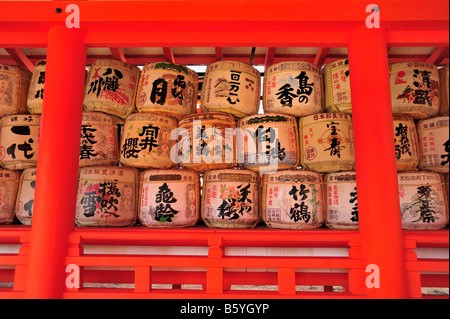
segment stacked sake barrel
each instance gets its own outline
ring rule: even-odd
[[[0,224],[10,224],[14,222],[17,211],[17,195],[20,190],[21,178],[23,180],[24,172],[34,169],[37,164],[37,159],[39,135],[40,116],[29,114],[27,108],[27,96],[32,73],[15,66],[0,64],[0,167]],[[23,210],[23,202],[21,206]]]
[[[409,116],[410,128],[416,125],[418,146],[418,156],[417,165],[404,167],[398,175],[399,181],[399,191],[402,219],[403,229],[424,229],[429,230],[440,229],[448,225],[448,210],[447,195],[445,191],[445,180],[449,172],[448,156],[449,152],[448,84],[448,66],[440,69],[434,64],[420,62],[393,63],[390,67],[391,96],[394,116],[394,122],[400,117]],[[413,149],[405,148],[402,142],[402,134],[406,127],[406,122],[400,127],[399,122],[395,128],[396,153],[397,157],[413,156]]]
[[[390,65],[390,81],[392,101],[395,151],[399,181],[402,223],[404,229],[440,229],[448,224],[448,208],[444,182],[448,178],[448,66],[441,68],[429,63],[405,62]],[[328,196],[326,214],[326,225],[331,228],[350,229],[358,229],[356,179],[354,170],[326,174],[325,186]],[[351,95],[349,81],[349,60],[332,61],[323,68],[325,92],[325,111],[332,113],[342,112],[351,114]],[[431,187],[430,205],[437,208],[430,209],[430,214],[436,214],[436,218],[420,218],[418,197],[421,201],[425,195],[418,195],[417,190]],[[310,150],[307,154],[312,158],[315,153]],[[421,210],[427,210],[424,205]],[[406,185],[410,181],[415,181]]]
[[[156,228],[190,227],[202,222],[209,227],[224,228],[251,228],[263,222],[269,228],[292,229],[315,229],[323,226],[336,229],[358,229],[357,177],[355,171],[349,65],[348,59],[331,62],[321,70],[307,61],[280,62],[266,68],[263,79],[259,71],[249,64],[233,61],[218,61],[208,65],[199,96],[199,78],[196,72],[185,66],[165,62],[149,63],[141,68],[111,58],[94,61],[87,74],[84,95],[79,158],[79,178],[76,212],[76,225],[100,227],[141,225]],[[395,153],[397,164],[402,220],[404,229],[440,229],[448,224],[448,66],[440,69],[430,64],[414,62],[390,65]],[[15,218],[25,225],[31,225],[37,170],[37,148],[40,119],[43,104],[46,60],[37,61],[33,74],[11,66],[0,66],[0,105],[1,123],[0,146],[0,223],[11,223]]]

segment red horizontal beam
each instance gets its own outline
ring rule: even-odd
[[[79,1],[75,3],[79,6],[83,22],[109,22],[114,21],[118,22],[173,21],[179,21],[183,23],[193,21],[248,21],[252,22],[267,21],[296,22],[294,21],[316,22],[343,21],[364,22],[367,16],[366,7],[370,2],[364,1],[342,0],[338,2],[334,0],[308,1],[285,0],[281,6],[278,0],[251,1],[229,0],[213,1],[209,0],[187,0],[178,2],[170,1]],[[420,23],[425,23],[429,21],[448,21],[449,2],[444,0],[434,0],[432,6],[426,6],[422,0],[378,0],[377,4],[381,11],[383,22],[405,22],[416,21]],[[0,13],[0,21],[19,22],[27,21],[32,22],[64,22],[68,14],[65,10],[66,6],[73,3],[73,1],[57,1],[47,2],[31,1],[16,3],[12,1],[2,2],[2,9]],[[56,8],[61,8],[62,12],[58,15],[55,11]]]

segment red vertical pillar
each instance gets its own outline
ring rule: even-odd
[[[44,100],[41,122],[36,185],[32,225],[28,275],[25,298],[61,298],[65,287],[65,257],[67,253],[69,234],[74,228],[78,170],[82,107],[85,77],[86,55],[86,48],[83,42],[83,32],[79,29],[69,29],[64,26],[55,26],[50,28],[48,43]]]
[[[371,298],[406,298],[406,273],[403,244],[396,164],[388,63],[386,36],[385,28],[372,29],[361,27],[352,31],[348,51],[350,74],[355,152],[360,232],[363,242],[364,254],[369,265],[374,264],[376,268],[370,268],[368,274],[368,284],[367,292]],[[376,284],[379,277],[379,288]]]

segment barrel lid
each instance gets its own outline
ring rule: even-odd
[[[265,74],[269,75],[274,72],[287,71],[310,71],[314,72],[319,73],[320,69],[315,65],[314,64],[307,61],[302,61],[298,60],[300,61],[285,61],[274,64],[267,68]]]
[[[255,68],[247,63],[236,61],[222,60],[224,61],[218,61],[208,64],[205,76],[206,79],[208,72],[213,71],[216,69],[227,69],[245,72],[249,73],[257,77],[259,81],[260,77],[260,72]]]
[[[223,181],[234,182],[232,181],[240,182],[244,181],[249,182],[259,182],[259,177],[258,173],[249,170],[239,169],[224,169],[220,170],[216,170],[208,171],[204,174],[203,179],[205,182],[214,181]]]
[[[301,183],[305,182],[312,183],[321,183],[321,176],[318,172],[299,170],[280,170],[272,174],[265,174],[263,177],[266,182],[270,182],[275,181],[273,182],[290,183]]]
[[[180,119],[179,124],[180,126],[194,121],[195,120],[214,120],[223,122],[227,122],[232,124],[236,123],[234,118],[231,114],[220,112],[207,112],[203,113],[196,113],[185,116]]]
[[[296,120],[294,116],[286,114],[280,113],[267,113],[265,114],[261,114],[251,115],[238,120],[238,126],[247,125],[266,123],[274,123],[278,122],[285,123],[296,123]]]
[[[198,79],[198,74],[194,71],[184,65],[177,64],[166,62],[160,61],[162,62],[157,62],[149,63],[145,64],[142,70],[142,74],[143,73],[154,70],[159,71],[170,71],[175,72],[181,74],[188,75],[192,77],[196,80]]]
[[[133,183],[137,182],[138,170],[134,168],[121,166],[89,166],[87,167],[80,168],[79,173],[79,181],[83,180],[112,181],[116,181],[128,183]]]
[[[82,115],[82,124],[115,124],[115,117],[101,112],[83,112]]]
[[[11,181],[9,180],[17,181],[19,178],[19,173],[16,171],[14,171],[6,169],[0,169],[0,180],[5,181]]]
[[[356,180],[356,172],[354,171],[341,171],[343,172],[338,172],[330,173],[326,174],[326,181],[329,182],[355,182]]]
[[[170,181],[199,181],[199,174],[192,170],[188,169],[148,169],[141,173],[143,183],[144,182]]]
[[[410,185],[414,186],[418,185],[435,184],[442,184],[442,176],[438,173],[427,171],[409,171],[407,172],[398,172],[398,181],[399,185]]]
[[[24,126],[28,126],[32,125],[33,126],[40,125],[41,115],[31,114],[14,114],[16,115],[11,115],[3,117],[2,117],[1,121],[1,125],[4,126],[19,125]]]
[[[170,126],[177,126],[177,120],[168,116],[162,115],[159,114],[155,112],[135,113],[131,114],[125,121],[125,126],[128,122],[132,121],[137,122],[143,121],[144,123],[145,121],[152,122],[163,122],[169,125]]]

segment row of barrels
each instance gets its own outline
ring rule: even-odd
[[[91,166],[80,168],[76,205],[76,226],[131,226],[139,223],[148,227],[161,228],[188,227],[196,225],[201,219],[207,226],[221,228],[252,228],[262,221],[269,227],[284,229],[316,229],[323,225],[336,229],[359,229],[359,219],[356,177],[355,171],[321,174],[313,171],[297,170],[282,170],[275,173],[262,175],[246,169],[228,169],[207,171],[201,176],[196,172],[188,169],[144,170],[122,166]],[[427,171],[407,171],[398,174],[402,227],[406,229],[435,230],[445,227],[449,222],[448,203],[448,175]],[[13,222],[14,216],[22,223],[29,226],[32,222],[36,168],[30,168],[23,171],[20,178],[18,171],[0,170],[0,223],[5,224]],[[380,211],[380,217],[389,223],[389,219]]]
[[[263,81],[259,71],[249,64],[233,61],[219,61],[208,64],[204,79],[199,80],[198,74],[186,66],[163,62],[146,64],[143,68],[113,59],[102,59],[93,62],[87,75],[83,103],[85,111],[99,111],[125,119],[135,112],[157,112],[177,119],[197,112],[199,83],[201,82],[201,92],[200,103],[202,112],[214,112],[218,111],[231,114],[238,119],[258,113],[262,91],[264,113],[282,113],[299,117],[322,113],[351,113],[350,69],[348,58],[329,63],[321,70],[313,64],[305,61],[292,61],[275,64],[266,69]],[[448,65],[442,68],[432,64],[423,62],[404,62],[389,65],[392,107],[393,113],[401,113],[416,119],[421,119],[448,113],[449,108]],[[42,114],[46,66],[46,59],[36,63],[33,73],[14,66],[0,65],[0,116],[22,114],[28,110],[30,114]],[[373,92],[373,98],[376,99],[378,92]]]
[[[231,168],[238,166],[262,173],[269,173],[279,170],[301,168],[321,173],[354,170],[355,166],[352,121],[351,115],[344,113],[323,113],[302,117],[298,121],[294,116],[278,113],[261,114],[245,117],[236,122],[230,114],[213,112],[189,115],[178,120],[153,113],[136,113],[129,117],[123,125],[117,125],[116,117],[99,112],[84,112],[82,118],[79,159],[80,166],[111,165],[118,163],[128,166],[140,168],[156,168],[165,169],[180,166],[203,173],[209,170]],[[413,119],[404,115],[394,116],[393,125],[397,171],[408,171],[418,168],[447,174],[449,170],[449,116],[439,116],[417,121],[417,129]],[[0,135],[0,165],[7,169],[21,170],[37,166],[39,137],[40,115],[21,115],[4,116],[1,120]],[[381,145],[373,145],[373,152],[375,156]],[[64,145],[58,145],[59,151],[64,152]]]

